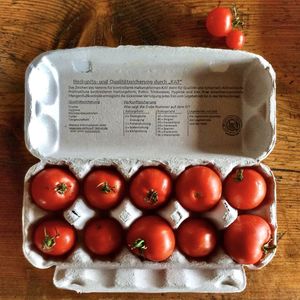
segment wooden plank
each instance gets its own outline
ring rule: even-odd
[[[77,295],[73,293],[56,289],[52,282],[53,270],[39,270],[34,268],[24,259],[21,248],[21,216],[23,185],[23,178],[28,168],[37,161],[25,148],[23,126],[24,73],[29,62],[41,52],[53,49],[79,46],[100,45],[116,46],[120,44],[150,44],[181,46],[225,47],[223,40],[211,38],[207,33],[204,24],[206,13],[219,2],[184,0],[110,0],[0,0],[0,175],[1,183],[0,206],[0,299],[7,299],[96,299],[130,299],[137,296],[130,294],[115,295],[105,294]],[[237,298],[250,299],[300,299],[300,274],[298,270],[300,265],[300,213],[299,209],[300,183],[299,169],[300,165],[299,137],[300,133],[300,103],[299,99],[300,73],[299,63],[300,59],[300,8],[299,1],[256,0],[252,1],[241,0],[236,3],[245,14],[246,50],[260,54],[271,62],[277,74],[277,143],[275,149],[265,161],[274,171],[277,180],[279,232],[287,232],[280,244],[276,257],[269,266],[259,271],[247,271],[248,283],[246,291],[237,295],[192,295],[170,294],[144,295],[143,299],[233,299]],[[231,5],[232,1],[223,1],[222,5]]]

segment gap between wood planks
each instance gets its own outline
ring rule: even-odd
[[[300,173],[300,170],[295,170],[280,168],[271,168],[273,172],[274,171],[286,172],[295,173]]]

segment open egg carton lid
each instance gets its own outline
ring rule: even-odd
[[[203,48],[146,46],[121,46],[116,48],[94,47],[52,51],[41,54],[27,68],[25,81],[25,141],[30,153],[42,160],[38,165],[67,163],[80,179],[85,175],[85,166],[93,165],[96,160],[111,161],[131,174],[142,162],[163,163],[170,166],[179,172],[184,166],[201,162],[217,166],[222,178],[236,165],[252,166],[264,159],[273,149],[275,142],[275,74],[270,64],[260,56],[246,52]],[[192,264],[178,268],[180,264],[156,265],[146,262],[139,264],[134,257],[132,266],[92,264],[78,265],[72,261],[57,264],[53,282],[57,287],[84,292],[241,292],[247,284],[243,265],[232,263],[231,259],[225,256],[224,267],[220,267],[220,262],[200,266]],[[28,197],[28,178],[26,179],[23,214],[23,227],[32,206]],[[270,205],[271,218],[276,225],[275,190],[274,185],[274,204]],[[27,176],[32,176],[34,172],[29,170]],[[84,253],[79,253],[82,262]]]
[[[275,73],[270,64],[260,56],[248,52],[203,48],[148,46],[120,46],[116,48],[102,47],[79,48],[46,52],[35,58],[26,71],[25,138],[27,147],[32,154],[40,159],[47,158],[73,159],[118,158],[154,159],[167,160],[174,158],[202,158],[206,160],[232,160],[253,159],[260,161],[270,153],[275,143]]]

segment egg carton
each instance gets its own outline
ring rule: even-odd
[[[260,161],[270,153],[275,143],[275,74],[270,64],[261,57],[247,52],[183,47],[178,48],[151,46],[138,47],[124,46],[119,48],[95,47],[54,51],[45,53],[35,59],[28,68],[26,74],[25,139],[28,150],[42,161],[29,169],[25,177],[23,208],[23,253],[32,265],[41,269],[55,266],[54,281],[55,286],[80,292],[240,292],[247,286],[244,266],[236,263],[225,253],[220,245],[213,255],[202,261],[188,259],[176,249],[168,261],[158,262],[143,261],[131,253],[126,247],[112,260],[95,259],[86,250],[81,240],[81,231],[88,220],[99,213],[86,204],[84,195],[80,194],[71,207],[62,212],[62,216],[78,230],[79,239],[76,247],[67,258],[47,259],[38,252],[32,242],[32,228],[37,221],[49,214],[33,204],[29,191],[30,179],[48,165],[67,166],[80,182],[93,167],[110,166],[117,168],[127,181],[143,166],[162,166],[175,179],[186,167],[194,165],[210,165],[223,179],[236,167],[254,167],[265,177],[268,187],[267,195],[262,205],[248,212],[261,216],[269,222],[272,228],[272,243],[277,244],[276,236],[277,228],[275,179],[270,169]],[[213,95],[208,99],[204,99],[203,107],[189,94],[181,97],[156,99],[155,107],[151,109],[151,101],[132,100],[129,92],[117,97],[98,96],[77,96],[71,91],[74,86],[85,87],[109,85],[137,84],[138,78],[162,84],[178,85],[180,79],[182,87],[200,86]],[[226,228],[236,219],[238,212],[223,197],[216,207],[199,215],[211,220],[219,230]],[[125,230],[143,213],[126,196],[122,203],[108,212],[110,216],[118,220]],[[163,208],[153,212],[167,220],[174,230],[191,214],[173,197]],[[156,126],[149,125],[145,133],[130,132],[125,124],[140,108],[144,119],[155,120]],[[157,112],[162,110],[180,124],[175,131],[158,128]],[[246,266],[251,269],[260,269],[269,263],[275,254],[274,250],[265,256],[258,264]],[[82,117],[85,128],[82,124],[79,131],[73,123],[80,124],[79,115],[74,117],[74,110],[78,109],[83,116],[89,113],[91,117]],[[206,125],[202,116],[193,116],[195,110],[212,115]],[[188,129],[182,126],[185,108],[187,112]],[[132,83],[122,83],[118,78],[125,78]],[[223,86],[219,94],[215,92],[218,86]],[[91,104],[94,112],[88,109]],[[96,102],[88,105],[86,101]],[[238,98],[234,89],[239,91]]]

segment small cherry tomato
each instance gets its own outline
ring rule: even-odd
[[[36,247],[42,252],[50,256],[60,256],[65,254],[71,250],[75,246],[76,237],[75,230],[70,224],[63,220],[59,219],[53,219],[49,220],[45,220],[37,224],[34,230],[33,236],[33,240]]]
[[[196,212],[203,212],[208,210],[215,206],[219,201],[221,197],[222,191],[222,185],[221,180],[217,173],[210,168],[205,166],[195,166],[187,169],[181,174],[177,180],[175,189],[176,191],[176,196],[178,200],[183,207],[191,211]]]
[[[156,209],[162,205],[168,200],[172,190],[172,181],[169,175],[164,171],[158,168],[152,167],[148,167],[138,172],[134,177],[130,185],[129,189],[130,197],[132,201],[138,208],[146,210]]]
[[[209,33],[214,36],[217,37],[223,37],[227,35],[232,29],[232,20],[233,18],[231,10],[229,8],[221,7],[217,7],[208,13],[206,21],[206,27]]]
[[[47,168],[43,170],[33,177],[31,182],[30,189],[31,196],[34,202],[40,207],[46,210],[52,211],[56,211],[65,209],[71,205],[75,200],[78,194],[79,190],[79,185],[75,177],[71,173],[59,168],[53,167],[51,168]]]
[[[188,218],[180,225],[177,231],[177,240],[180,251],[184,254],[191,257],[197,258],[204,257],[208,255],[215,249],[217,242],[217,234],[215,229],[213,225],[209,221],[205,219],[195,218]]]
[[[93,254],[100,255],[110,255],[114,254],[120,250],[122,246],[123,240],[123,231],[122,227],[118,221],[112,218],[94,218],[88,222],[84,229],[84,242],[86,246]]]
[[[269,251],[274,249],[274,246],[269,246],[268,244],[271,238],[271,229],[269,224],[262,218],[258,216],[254,215],[240,215],[229,227],[225,229],[224,236],[224,246],[225,250],[232,259],[241,264],[254,264],[258,262],[263,257],[265,252]]]
[[[242,48],[245,42],[245,38],[244,34],[241,30],[237,29],[233,29],[226,37],[226,46],[227,44],[228,48],[238,50]]]
[[[175,245],[175,237],[172,229],[168,223],[162,218],[158,216],[143,216],[136,220],[130,227],[127,233],[127,244],[129,248],[134,254],[142,257],[148,260],[155,261],[163,261],[170,257],[174,251]]]
[[[116,170],[107,168],[102,168],[91,171],[87,176],[84,181],[83,187],[84,193],[85,198],[92,207],[104,210],[106,209],[110,209],[116,206],[120,203],[124,196],[125,190],[125,180]]]
[[[260,205],[266,196],[267,188],[266,182],[262,175],[255,170],[250,168],[239,168],[230,173],[229,176],[225,179],[224,186],[224,196],[231,206],[237,209],[244,210],[248,210],[253,209]]]

